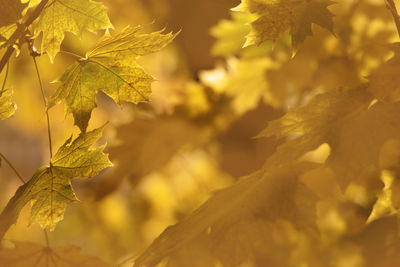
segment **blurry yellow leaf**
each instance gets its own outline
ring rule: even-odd
[[[49,101],[49,108],[62,101],[66,102],[68,113],[73,113],[76,125],[80,128],[82,132],[86,131],[92,110],[96,107],[95,97],[98,90],[101,90],[111,97],[119,104],[123,101],[128,101],[133,103],[137,103],[141,101],[148,101],[151,91],[151,84],[154,80],[151,76],[144,71],[136,62],[138,57],[158,51],[172,41],[176,35],[169,33],[164,35],[160,31],[147,34],[140,34],[141,27],[132,28],[128,26],[123,32],[114,36],[107,34],[101,39],[93,50],[87,53],[86,58],[80,59],[69,67],[59,79],[62,84]]]
[[[266,167],[284,165],[296,160],[307,152],[314,150],[322,144],[327,143],[331,148],[331,152],[325,164],[333,169],[340,185],[345,187],[368,167],[378,168],[379,152],[381,147],[389,138],[400,138],[400,121],[396,118],[400,111],[400,104],[378,102],[370,106],[372,99],[363,86],[353,89],[345,90],[343,89],[316,96],[308,105],[290,111],[280,119],[270,122],[268,126],[259,136],[292,137],[287,142],[277,148],[277,152],[266,161]]]
[[[250,27],[249,23],[254,19],[253,15],[246,13],[233,12],[232,15],[232,20],[221,20],[216,26],[212,27],[210,31],[212,36],[214,36],[217,40],[214,45],[212,49],[212,54],[218,56],[231,56],[237,54],[242,48],[245,43],[246,39],[246,35],[250,32]]]
[[[328,0],[242,0],[242,3],[233,10],[247,12],[258,15],[257,19],[251,23],[252,28],[247,37],[246,46],[255,44],[258,45],[265,41],[269,40],[273,42],[277,41],[282,34],[289,31],[292,37],[292,43],[295,48],[304,41],[307,36],[312,35],[312,31],[311,27],[313,23],[327,29],[332,32],[333,30],[333,16],[327,7],[335,2]]]
[[[69,203],[77,200],[71,186],[71,179],[78,177],[91,177],[98,174],[103,169],[112,165],[107,155],[102,152],[104,146],[91,150],[91,146],[101,137],[103,127],[87,133],[81,133],[74,141],[70,138],[60,147],[58,151],[52,158],[49,166],[45,166],[38,169],[31,179],[25,184],[19,188],[14,196],[9,202],[0,216],[0,237],[2,237],[7,230],[17,219],[21,210],[28,202],[32,202],[30,222],[38,222],[43,228],[48,227],[53,230],[58,222],[63,219],[65,208]]]
[[[204,83],[212,88],[218,93],[223,93],[233,98],[232,104],[236,113],[240,115],[248,111],[256,108],[261,100],[263,100],[267,104],[277,107],[280,103],[274,98],[274,94],[270,88],[266,75],[267,70],[269,70],[277,68],[279,64],[268,58],[245,59],[239,60],[232,57],[228,62],[228,71],[221,67],[210,71],[204,71],[200,74],[202,82]]]
[[[0,120],[3,120],[8,118],[13,115],[16,109],[16,105],[12,102],[12,97],[13,91],[10,89],[6,89],[8,90],[0,91]]]
[[[46,247],[38,244],[27,242],[13,242],[16,246],[13,248],[4,248],[0,249],[0,265],[10,267],[73,267],[77,266],[88,267],[106,267],[110,266],[98,258],[81,254],[80,248],[74,246]]]
[[[213,250],[217,257],[221,259],[228,259],[231,264],[226,266],[237,266],[255,253],[257,249],[253,250],[250,248],[262,248],[262,244],[267,244],[271,234],[268,230],[268,226],[279,220],[286,220],[291,222],[299,229],[310,226],[315,222],[315,204],[316,198],[307,187],[297,179],[298,174],[311,166],[292,166],[291,170],[278,170],[270,172],[258,172],[242,179],[231,187],[219,191],[191,215],[187,217],[176,225],[167,228],[135,262],[135,266],[154,266],[163,259],[182,249],[189,243],[203,234],[207,233],[212,240]],[[256,225],[258,230],[262,226],[267,227],[257,234],[254,230]],[[250,233],[249,236],[243,233]]]
[[[106,8],[100,2],[89,0],[50,0],[40,16],[37,24],[35,28],[35,34],[39,34],[43,31],[43,37],[41,47],[41,52],[47,52],[52,62],[59,51],[65,32],[70,32],[81,37],[82,31],[87,30],[95,33],[100,29],[104,29],[112,27],[108,17]]]

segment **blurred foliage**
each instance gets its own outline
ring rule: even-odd
[[[74,0],[26,1],[0,0],[0,58],[4,58],[10,49],[14,52],[0,74],[0,200],[1,266],[109,266],[228,267],[263,266],[334,267],[400,267],[399,211],[400,204],[399,43],[395,20],[396,7],[391,0],[130,0],[78,1]],[[17,38],[13,37],[40,5],[46,2],[45,11]],[[49,153],[47,113],[50,119],[51,143],[55,153]],[[90,179],[71,179],[92,176],[109,165],[107,156],[114,165]],[[40,84],[32,55],[36,60],[41,80]],[[34,220],[54,231],[44,231]]]

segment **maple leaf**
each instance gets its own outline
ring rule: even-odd
[[[62,221],[67,204],[77,200],[71,186],[71,179],[78,177],[91,177],[98,174],[101,170],[112,165],[107,155],[102,152],[104,146],[92,150],[91,147],[98,139],[101,135],[103,127],[87,133],[81,133],[73,142],[71,137],[63,144],[52,158],[49,166],[45,166],[38,169],[31,179],[25,184],[19,188],[0,216],[0,237],[2,237],[7,230],[16,220],[21,210],[28,202],[32,202],[30,222],[38,222],[43,228],[48,227],[53,231],[58,221]]]
[[[16,24],[21,17],[21,13],[26,6],[26,2],[24,5],[20,0],[0,0],[0,27],[5,26],[12,24]]]
[[[16,109],[16,105],[12,102],[12,94],[13,94],[12,90],[9,89],[7,90],[0,91],[0,120],[3,120],[8,118],[14,114]]]
[[[80,36],[85,29],[94,33],[98,30],[113,27],[107,15],[107,10],[102,3],[89,0],[51,0],[47,5],[40,16],[35,29],[35,34],[37,35],[43,32],[43,37],[41,47],[41,52],[47,52],[52,63],[56,55],[59,51],[65,32],[70,32],[78,36]]]
[[[20,242],[14,241],[13,243],[15,247],[11,248],[0,248],[0,266],[19,267],[72,267],[76,266],[93,267],[106,267],[110,266],[101,260],[95,257],[82,254],[79,247],[73,246],[66,246],[48,247],[29,242]]]
[[[163,259],[184,248],[199,236],[208,232],[211,239],[219,244],[213,248],[219,258],[224,259],[230,264],[225,266],[238,266],[251,256],[252,250],[249,246],[253,248],[259,244],[268,244],[269,235],[267,229],[271,225],[280,220],[286,220],[291,222],[300,229],[312,226],[315,219],[315,206],[316,196],[297,179],[298,175],[312,166],[307,164],[300,166],[292,166],[291,170],[260,171],[242,179],[231,187],[218,191],[205,203],[198,209],[179,223],[166,229],[135,262],[135,266],[155,266]],[[263,231],[257,235],[253,229],[258,229],[261,224]],[[251,239],[258,236],[256,243]],[[229,253],[234,251],[240,255]],[[251,233],[251,235],[242,234],[247,232]],[[266,233],[266,237],[261,233]]]
[[[63,83],[49,101],[49,108],[63,100],[66,102],[68,113],[73,113],[76,125],[84,132],[86,129],[91,115],[91,111],[96,107],[95,98],[98,90],[101,90],[112,98],[119,104],[123,101],[135,103],[142,101],[147,101],[151,92],[151,83],[155,80],[135,62],[138,57],[158,51],[164,47],[173,40],[176,35],[170,33],[164,34],[160,31],[147,34],[142,34],[138,33],[141,27],[127,27],[123,32],[115,36],[111,36],[107,34],[98,43],[94,49],[87,54],[85,59],[79,60],[70,66],[58,80]]]
[[[269,40],[275,43],[283,33],[289,31],[292,38],[292,43],[294,48],[304,41],[307,36],[312,35],[312,31],[311,27],[313,23],[333,32],[333,16],[327,7],[335,3],[329,0],[242,0],[242,3],[232,10],[237,11],[247,12],[258,15],[257,19],[251,23],[252,28],[250,33],[247,36],[246,46],[255,44],[258,45],[265,41]]]
[[[372,98],[363,85],[354,89],[345,90],[341,89],[317,96],[305,106],[291,110],[282,118],[270,122],[268,126],[259,136],[295,137],[278,147],[277,152],[267,160],[266,167],[281,166],[298,159],[306,153],[313,150],[326,143],[332,148],[326,164],[336,172],[336,178],[341,186],[345,187],[368,167],[378,168],[379,152],[382,146],[389,138],[400,138],[400,123],[397,118],[400,111],[400,104],[377,102],[371,105]]]

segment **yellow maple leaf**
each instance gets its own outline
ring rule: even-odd
[[[77,200],[73,191],[71,184],[71,179],[78,177],[91,177],[98,174],[101,170],[112,165],[107,155],[102,152],[104,146],[91,150],[91,146],[100,138],[103,128],[99,128],[87,133],[81,133],[73,142],[71,137],[60,147],[56,154],[52,157],[50,165],[39,168],[30,180],[19,188],[0,215],[0,236],[1,238],[11,225],[16,221],[21,210],[28,202],[32,202],[30,222],[38,222],[43,228],[48,227],[53,230],[58,222],[62,220],[67,204]]]
[[[246,46],[255,44],[258,45],[265,41],[269,40],[273,42],[277,41],[282,34],[289,31],[292,38],[292,43],[294,48],[304,41],[306,37],[312,34],[311,24],[316,24],[332,32],[333,28],[332,13],[326,8],[335,2],[328,0],[243,0],[240,5],[233,9],[235,11],[249,12],[259,17],[251,23],[252,28],[247,37]]]
[[[138,33],[142,29],[140,26],[134,28],[128,27],[123,30],[123,32],[114,36],[107,34],[101,39],[93,50],[87,53],[86,57],[79,60],[70,66],[62,75],[58,80],[62,83],[56,92],[49,101],[49,108],[62,101],[66,101],[67,113],[73,113],[76,125],[84,132],[86,130],[92,111],[96,106],[95,97],[98,91],[101,90],[112,98],[119,104],[123,101],[135,103],[148,100],[151,93],[151,84],[154,80],[153,77],[146,73],[141,66],[136,63],[138,57],[158,51],[167,45],[175,38],[176,34],[169,33],[163,35],[161,31],[145,34]]]
[[[59,51],[65,32],[70,32],[80,37],[84,29],[95,33],[99,30],[113,27],[107,15],[106,9],[102,3],[89,0],[51,0],[44,9],[35,28],[35,34],[39,34],[43,31],[43,37],[41,47],[41,52],[47,52],[51,61],[53,62],[55,57]]]

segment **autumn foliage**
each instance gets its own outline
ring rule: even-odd
[[[0,266],[59,266],[278,267],[400,267],[400,51],[400,17],[394,0],[202,0],[119,0],[0,0],[0,240]]]

